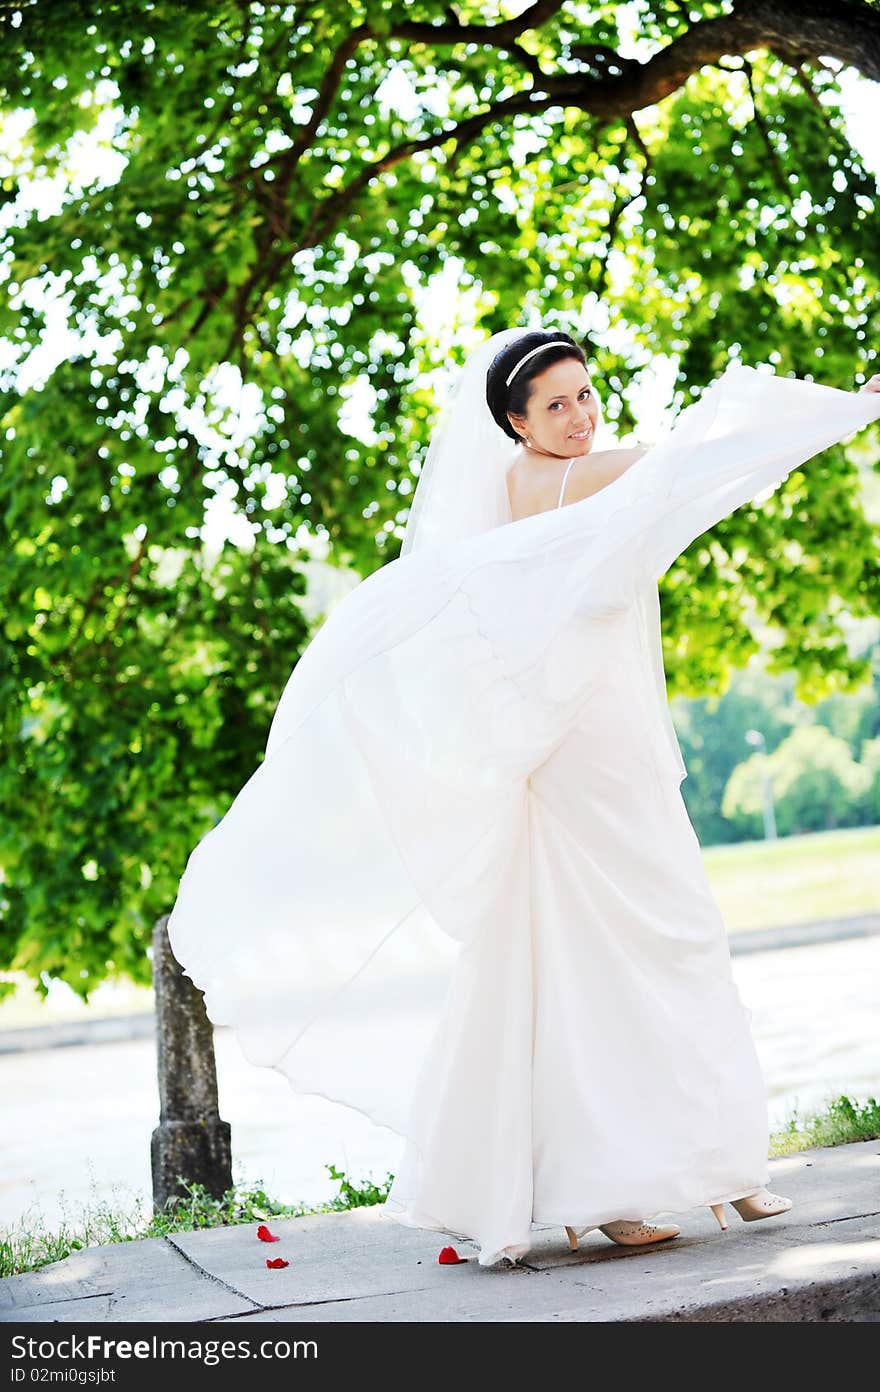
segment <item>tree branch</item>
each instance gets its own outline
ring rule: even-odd
[[[634,117],[631,114],[626,120],[626,127],[631,139],[638,149],[645,163],[645,173],[650,171],[652,164],[652,160],[650,152],[646,146],[640,131]]]
[[[727,53],[744,54],[752,49],[772,49],[796,65],[826,53],[858,68],[865,76],[880,80],[880,11],[856,0],[748,0],[740,0],[731,14],[699,22],[643,62],[619,57],[611,64],[611,50],[602,49],[603,63],[597,63],[598,47],[590,46],[592,72],[547,74],[537,64],[527,63],[539,87],[504,100],[473,119],[486,123],[523,110],[544,110],[554,105],[577,107],[598,118],[624,118],[671,95],[703,66],[717,65]],[[441,45],[464,42],[506,47],[523,32],[544,22],[561,7],[562,0],[540,0],[516,19],[494,26],[403,22],[392,27],[388,36]],[[366,24],[351,32],[336,50],[309,119],[294,146],[267,162],[280,172],[286,189],[296,166],[312,140],[339,87],[346,62],[373,32]],[[398,146],[401,155],[390,154],[370,165],[351,187],[358,191],[399,159],[454,139],[456,128]],[[236,183],[253,172],[249,168],[231,176]],[[522,59],[525,50],[514,44],[515,54]]]
[[[746,74],[749,91],[753,109],[753,120],[759,131],[772,166],[776,174],[782,195],[786,202],[791,203],[791,192],[786,174],[778,152],[772,141],[769,130],[759,107],[757,97],[754,80],[754,70],[749,60],[743,57],[743,69]]]
[[[416,140],[407,140],[391,148],[378,160],[365,166],[357,176],[341,189],[335,190],[315,206],[312,216],[297,244],[297,251],[317,246],[332,227],[337,225],[360,193],[378,176],[418,153],[437,148],[453,140],[459,147],[473,141],[487,125],[524,110],[539,112],[558,104],[555,97],[526,91],[517,93],[446,129]]]
[[[392,36],[406,39],[411,42],[435,45],[444,45],[462,43],[486,45],[504,48],[511,46],[524,33],[541,27],[562,8],[564,0],[535,0],[537,1],[515,18],[494,25],[464,24],[453,17],[438,25],[430,22],[406,21],[393,25],[390,32]]]
[[[518,44],[513,44],[510,49],[510,53],[531,75],[536,85],[542,85],[551,77],[543,69],[536,55],[532,54]]]
[[[305,150],[309,147],[320,124],[330,107],[342,80],[347,61],[354,54],[361,43],[373,35],[368,25],[363,25],[351,32],[337,48],[326,71],[309,120],[301,129],[299,136],[291,148],[284,152],[286,164],[295,167]]]
[[[741,0],[730,14],[697,23],[643,63],[633,60],[620,60],[622,70],[617,75],[567,74],[548,78],[545,84],[564,104],[578,106],[596,116],[626,116],[664,99],[682,86],[701,66],[716,65],[725,54],[744,54],[753,49],[770,49],[795,63],[826,54],[857,68],[866,76],[880,81],[880,12],[859,0],[839,0],[833,5],[824,0]]]
[[[593,70],[588,74],[562,74],[542,77],[543,84],[563,101],[600,116],[624,116],[666,98],[703,66],[714,65],[724,54],[743,54],[752,49],[769,49],[796,63],[826,54],[858,69],[867,77],[880,81],[880,11],[863,0],[736,0],[731,14],[697,22],[644,62],[623,58],[601,45],[574,46],[572,52],[588,59]],[[427,24],[408,20],[391,27],[390,36],[437,45],[463,43],[507,48],[522,32],[539,27],[562,7],[556,0],[535,4],[517,18],[497,25]],[[615,70],[596,73],[597,66]]]
[[[407,21],[392,27],[389,36],[415,42],[444,45],[467,42],[509,49],[539,83],[547,78],[536,57],[514,42],[524,33],[541,25],[562,7],[564,0],[539,0],[515,19],[491,26],[463,24],[453,14],[442,24]],[[379,37],[368,23],[356,27],[338,46],[326,71],[309,119],[301,128],[293,146],[272,163],[283,165],[286,170],[294,168],[310,145],[321,123],[331,106],[342,80],[346,64],[363,42]]]
[[[574,45],[572,53],[589,63],[589,71],[547,73],[516,42],[523,33],[541,26],[561,9],[563,0],[537,0],[518,17],[495,25],[465,24],[449,10],[441,23],[401,20],[380,36],[366,24],[354,29],[335,50],[309,118],[293,145],[270,160],[279,176],[273,191],[271,217],[265,218],[258,234],[254,270],[236,294],[233,334],[240,333],[248,318],[251,295],[278,273],[294,251],[316,246],[338,225],[370,183],[402,161],[452,141],[461,146],[474,140],[486,126],[522,113],[537,114],[552,108],[578,108],[598,119],[623,119],[648,168],[651,159],[632,119],[633,114],[670,96],[704,66],[717,66],[725,55],[744,55],[755,48],[773,51],[796,67],[826,55],[859,69],[866,77],[880,79],[880,10],[862,0],[735,0],[731,13],[697,22],[643,62],[621,57],[608,50]],[[510,95],[452,126],[401,142],[362,168],[354,178],[316,203],[298,237],[286,235],[285,204],[296,168],[334,102],[347,63],[364,41],[391,38],[440,47],[464,43],[504,48],[525,61],[537,86]],[[756,121],[777,173],[784,179],[779,159],[756,105]],[[226,291],[222,288],[218,297],[207,299],[191,333],[195,333]],[[260,174],[249,167],[229,176],[233,184]]]
[[[849,153],[850,148],[843,134],[833,123],[829,109],[823,104],[811,81],[810,74],[805,64],[800,64],[797,69],[798,77],[801,86],[821,120],[830,144],[843,152]]]
[[[628,194],[621,198],[616,196],[605,232],[606,243],[603,257],[601,259],[601,271],[598,284],[592,287],[600,298],[610,286],[610,259],[615,243],[620,221],[623,214],[632,204],[644,196],[643,195],[640,190],[637,194]]]
[[[744,54],[753,49],[772,49],[798,66],[806,60],[828,54],[859,69],[865,76],[880,81],[880,11],[858,0],[740,0],[730,14],[699,22],[643,62],[614,55],[602,49],[604,61],[598,65],[596,46],[590,47],[592,72],[545,74],[539,66],[529,65],[550,105],[575,106],[597,117],[624,117],[664,99],[682,86],[701,67],[715,65],[727,54]],[[561,0],[540,0],[516,19],[498,25],[428,24],[408,20],[391,27],[389,36],[438,45],[466,42],[507,48],[525,30],[537,27],[561,7]],[[365,39],[373,36],[367,25],[352,32],[336,51],[309,121],[295,149],[282,152],[276,163],[295,164],[317,129],[337,90],[345,62]],[[517,94],[494,108],[502,116],[518,109],[517,98],[527,94]],[[432,143],[441,145],[450,135],[440,130]],[[412,148],[430,148],[431,139],[414,143]],[[522,59],[524,50],[515,45],[515,54]],[[372,167],[382,173],[384,160]]]

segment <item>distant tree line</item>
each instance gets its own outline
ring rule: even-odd
[[[674,699],[672,708],[689,774],[681,788],[701,844],[706,845],[760,838],[764,835],[762,773],[763,759],[772,790],[777,834],[781,836],[846,827],[880,824],[880,642],[868,651],[872,679],[853,692],[835,693],[811,706],[796,699],[794,674],[773,675],[750,667],[733,675],[729,688],[721,698]],[[766,754],[748,743],[745,734],[755,728],[764,735]]]

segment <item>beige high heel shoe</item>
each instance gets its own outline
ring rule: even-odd
[[[671,1239],[679,1235],[682,1230],[674,1224],[656,1225],[651,1223],[626,1220],[619,1220],[603,1225],[599,1225],[599,1230],[616,1243],[627,1246],[638,1246],[652,1244]],[[569,1240],[571,1251],[578,1251],[578,1237],[590,1229],[582,1229],[580,1233],[566,1224],[565,1230]]]
[[[786,1212],[793,1207],[793,1200],[772,1193],[763,1187],[756,1194],[739,1199],[728,1201],[744,1221],[754,1221]],[[710,1204],[711,1210],[723,1232],[728,1228],[724,1215],[724,1203]]]

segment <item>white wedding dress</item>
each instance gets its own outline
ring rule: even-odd
[[[768,1182],[766,1093],[746,1014],[732,978],[727,935],[679,789],[685,770],[666,703],[657,579],[695,537],[825,447],[880,417],[880,399],[732,365],[637,463],[595,495],[384,566],[338,603],[300,659],[277,706],[263,763],[189,858],[168,928],[173,952],[204,995],[211,1020],[234,1027],[247,1058],[285,1073],[293,1087],[357,1108],[404,1139],[385,1209],[397,1221],[474,1239],[483,1265],[527,1253],[535,1226],[568,1224],[582,1230],[616,1219],[645,1219],[751,1193]]]

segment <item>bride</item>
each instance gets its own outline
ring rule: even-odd
[[[624,449],[606,435],[597,388],[579,344],[565,333],[515,328],[493,335],[471,353],[434,432],[409,513],[400,556],[361,582],[332,610],[296,665],[275,709],[264,758],[225,816],[191,852],[167,928],[174,955],[204,996],[209,1018],[234,1029],[247,1059],[283,1072],[293,1088],[353,1107],[400,1136],[401,1153],[384,1209],[396,1221],[473,1240],[483,1266],[524,1256],[541,1226],[565,1227],[571,1248],[591,1228],[624,1245],[669,1241],[681,1228],[655,1219],[708,1204],[723,1228],[727,1203],[747,1222],[785,1212],[791,1202],[767,1191],[768,1123],[764,1084],[745,1010],[733,980],[725,925],[711,892],[679,786],[686,772],[666,702],[657,580],[695,537],[826,447],[880,418],[880,376],[858,394],[732,364],[651,448]]]

